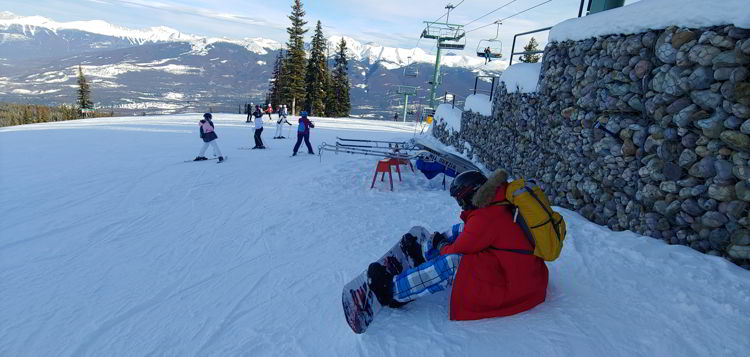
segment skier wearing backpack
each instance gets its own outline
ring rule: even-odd
[[[204,142],[199,154],[193,161],[199,161],[208,160],[204,155],[209,145],[211,145],[213,150],[214,155],[218,157],[219,162],[223,162],[224,158],[216,142],[217,136],[214,129],[214,125],[212,121],[212,113],[204,113],[204,119],[199,121],[199,127],[200,137]]]
[[[272,120],[272,116],[271,116],[273,112],[272,106],[269,102],[267,109],[266,110],[267,115],[268,113],[269,120]]]
[[[255,130],[254,134],[255,146],[251,149],[266,149],[262,141],[261,136],[263,129],[263,112],[259,105],[256,105],[254,113],[253,113],[255,125]]]
[[[471,320],[512,315],[531,309],[545,300],[548,281],[548,271],[543,259],[535,255],[535,249],[531,241],[527,239],[522,228],[514,219],[515,211],[506,199],[507,173],[499,169],[488,179],[478,171],[466,171],[457,176],[451,185],[450,193],[462,208],[460,217],[465,224],[461,232],[454,226],[453,240],[438,232],[434,233],[429,242],[420,243],[409,234],[405,235],[401,243],[410,258],[416,261],[415,267],[395,275],[388,272],[385,267],[377,263],[371,264],[368,269],[369,286],[382,306],[399,307],[421,296],[447,289],[451,290],[450,320]]]
[[[304,139],[309,154],[314,154],[312,147],[309,140],[310,128],[314,128],[314,124],[307,118],[307,112],[303,110],[300,114],[300,117],[298,121],[297,141],[294,147],[292,156],[296,156],[299,148],[303,139]]]
[[[277,121],[275,136],[274,135],[273,139],[283,139],[285,138],[282,133],[283,126],[284,124],[288,124],[289,126],[293,126],[292,125],[287,119],[286,111],[285,106],[279,106],[278,115],[279,117]]]

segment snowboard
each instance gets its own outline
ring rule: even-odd
[[[374,293],[369,287],[367,269],[355,277],[343,287],[342,296],[342,306],[347,323],[356,334],[363,334],[383,307],[378,301]],[[387,271],[395,276],[409,269],[417,266],[425,261],[422,251],[426,250],[422,247],[427,247],[431,241],[431,233],[423,227],[415,226],[393,247],[375,262],[385,267]],[[416,237],[416,242],[419,248],[416,252],[405,245],[405,240],[408,235]]]

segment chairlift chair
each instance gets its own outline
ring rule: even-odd
[[[501,23],[496,21],[497,26],[496,35],[494,38],[482,40],[479,41],[476,51],[478,56],[482,58],[486,58],[487,54],[485,53],[485,49],[488,48],[490,49],[489,57],[494,59],[502,57],[502,43],[499,39],[499,30]]]
[[[413,78],[418,77],[419,73],[419,66],[415,64],[414,63],[411,56],[409,56],[407,60],[407,64],[404,68],[404,76]]]

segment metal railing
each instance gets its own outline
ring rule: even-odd
[[[514,55],[519,55],[536,54],[543,53],[543,50],[533,51],[529,51],[515,52],[515,47],[516,41],[518,36],[521,36],[539,32],[548,31],[553,27],[546,27],[531,31],[515,34],[513,40],[509,62],[509,66],[512,65]]]
[[[475,95],[477,94],[477,90],[478,84],[480,78],[490,78],[492,79],[491,83],[491,87],[489,91],[489,95],[491,99],[492,98],[494,91],[496,80],[499,78],[496,76],[476,76],[473,90],[473,94]],[[482,92],[482,90],[479,91]]]

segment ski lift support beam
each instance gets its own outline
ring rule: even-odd
[[[429,99],[429,106],[435,109],[437,88],[439,84],[441,52],[442,49],[462,49],[465,47],[465,32],[462,25],[429,21],[423,21],[427,25],[419,38],[435,39],[437,43],[437,50],[434,70],[432,78]],[[455,42],[463,39],[464,42]],[[445,42],[447,41],[454,41],[452,42]]]
[[[414,96],[417,92],[417,87],[411,86],[407,86],[399,85],[397,89],[397,94],[399,94],[403,95],[404,99],[403,111],[402,118],[403,122],[406,122],[408,104],[408,100],[410,95]]]
[[[518,36],[521,36],[544,31],[549,31],[552,27],[543,28],[531,31],[515,34],[513,40],[509,62],[509,66],[512,65],[514,55],[520,55],[533,54],[544,53],[543,50],[536,51],[532,51],[514,52],[515,48],[515,44]]]

